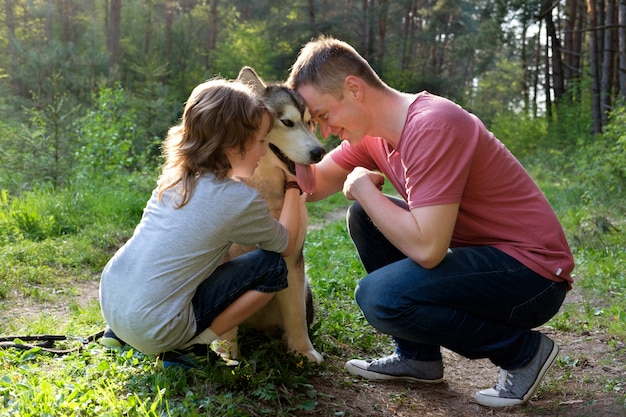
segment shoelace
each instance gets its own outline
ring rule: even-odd
[[[393,354],[377,360],[377,364],[384,365],[388,364],[389,363],[393,363],[399,360],[399,355],[395,354]]]
[[[505,370],[501,370],[499,374],[498,380],[496,384],[495,389],[497,392],[504,391],[509,391],[507,385],[512,385],[512,383],[511,379],[514,378],[514,375]]]

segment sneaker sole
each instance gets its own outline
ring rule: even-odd
[[[431,384],[435,384],[443,382],[443,377],[436,379],[423,379],[407,376],[396,376],[390,375],[369,371],[365,369],[358,367],[354,365],[349,362],[347,362],[345,367],[348,372],[353,375],[360,376],[369,380],[388,381],[401,381],[422,383]]]
[[[504,407],[525,404],[529,399],[533,397],[540,384],[548,370],[554,363],[559,352],[559,346],[553,341],[553,347],[545,362],[540,369],[538,375],[533,384],[522,399],[504,398],[481,395],[480,391],[475,394],[475,399],[480,405],[494,407]]]
[[[100,345],[107,347],[123,347],[121,343],[118,340],[114,338],[112,338],[104,337],[100,339]]]

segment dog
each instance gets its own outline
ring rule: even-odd
[[[320,161],[325,154],[325,149],[314,133],[311,118],[305,103],[298,93],[280,84],[266,84],[251,67],[243,67],[240,72],[236,81],[248,84],[274,115],[274,126],[265,138],[268,148],[260,160],[253,176],[243,180],[249,185],[255,188],[268,203],[271,213],[275,218],[279,218],[284,198],[285,174],[281,171],[284,169],[296,175],[300,186],[304,192],[312,191],[310,165]],[[296,247],[291,255],[285,258],[288,272],[288,288],[279,292],[269,303],[243,324],[252,328],[274,333],[278,330],[282,335],[283,342],[289,350],[304,355],[310,362],[319,363],[324,359],[314,348],[308,335],[308,325],[313,321],[313,305],[310,287],[305,272],[303,249],[308,220],[305,202],[306,196],[302,194],[300,205],[300,226]],[[236,337],[238,329],[236,328],[224,335],[214,348],[225,358],[233,360],[239,355]],[[233,245],[226,256],[230,259],[256,248]]]

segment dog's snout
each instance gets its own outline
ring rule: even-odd
[[[321,147],[317,147],[311,151],[311,158],[314,163],[321,161],[324,156],[326,152],[324,148],[320,146]]]

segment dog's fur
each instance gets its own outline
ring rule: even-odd
[[[250,85],[274,115],[274,127],[265,139],[268,147],[266,154],[261,158],[253,176],[244,181],[258,190],[268,203],[273,217],[279,218],[283,203],[285,178],[282,168],[295,174],[294,163],[306,165],[319,162],[326,152],[322,145],[310,128],[310,115],[302,98],[294,91],[280,84],[265,84],[251,67],[243,67],[236,80]],[[296,247],[291,255],[285,258],[288,271],[288,288],[279,292],[268,304],[245,323],[253,328],[264,330],[279,330],[288,349],[306,356],[310,362],[319,363],[324,359],[313,347],[308,334],[308,326],[313,318],[313,306],[309,284],[305,272],[303,249],[308,219],[304,196],[302,196],[300,206],[300,228]],[[234,359],[239,355],[236,340],[237,328],[223,336],[217,349],[223,355]],[[229,252],[230,259],[253,249],[234,245]]]

